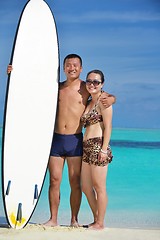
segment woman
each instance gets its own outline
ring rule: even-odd
[[[92,211],[94,219],[94,223],[89,224],[89,228],[99,230],[104,228],[104,221],[107,204],[106,181],[108,167],[108,163],[112,162],[112,155],[111,150],[109,144],[111,134],[112,124],[112,106],[105,108],[99,100],[102,93],[102,88],[104,84],[104,77],[103,73],[99,70],[94,70],[87,73],[86,83],[86,87],[91,96],[91,100],[85,110],[81,118],[81,122],[86,129],[83,140],[83,146],[82,169],[81,173],[82,185],[82,190],[85,194]]]

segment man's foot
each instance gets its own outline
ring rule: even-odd
[[[94,224],[90,224],[89,227],[90,230],[103,230],[104,228],[104,226],[99,224],[100,223],[92,223]]]
[[[71,222],[70,226],[75,228],[82,227],[76,220],[75,222]]]
[[[43,224],[43,226],[54,227],[58,226],[57,222],[54,222],[54,221],[50,219],[50,220]]]

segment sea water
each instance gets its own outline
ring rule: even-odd
[[[154,228],[160,228],[160,150],[160,130],[150,129],[112,129],[111,145],[114,157],[112,162],[109,166],[108,174],[106,183],[107,185],[107,192],[109,200],[106,213],[105,222],[105,226],[110,227]],[[70,189],[68,181],[68,170],[66,164],[63,173],[63,178],[61,186],[61,198],[58,219],[60,224],[68,225],[70,222],[70,205],[69,201],[70,193]],[[47,173],[42,192],[35,211],[30,221],[36,223],[43,223],[49,219],[48,187],[49,185],[49,174]],[[79,217],[79,222],[82,224],[86,224],[93,221],[92,214],[84,195],[83,194]],[[2,200],[0,203],[0,223],[4,223],[6,222]],[[2,137],[2,129],[0,129],[0,147],[1,149]],[[1,190],[1,184],[0,186],[0,192]],[[1,200],[2,198],[2,192],[1,194]]]

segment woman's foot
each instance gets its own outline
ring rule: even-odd
[[[102,224],[100,224],[96,222],[97,223],[90,224],[89,227],[90,230],[103,230],[104,229],[104,225]]]
[[[95,224],[97,222],[93,222],[93,223],[88,224],[88,228],[89,228]]]

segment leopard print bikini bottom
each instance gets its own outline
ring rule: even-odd
[[[105,161],[99,161],[98,159],[98,155],[101,149],[103,141],[103,138],[101,137],[94,137],[96,138],[91,138],[87,140],[83,141],[83,152],[82,161],[87,162],[85,163],[92,164],[98,166],[105,166],[112,161],[113,156],[112,155],[112,151],[110,147],[110,145],[107,149],[108,153]]]

